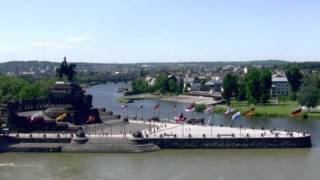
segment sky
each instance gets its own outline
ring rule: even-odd
[[[294,61],[320,61],[320,1],[304,0],[190,0],[68,0],[0,0],[0,62],[15,60],[34,60],[61,61],[65,55],[71,61],[111,63],[160,62],[200,61],[239,61],[276,59]]]

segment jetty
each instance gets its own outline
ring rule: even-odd
[[[4,152],[93,152],[116,153],[136,153],[156,151],[162,149],[190,149],[253,148],[308,148],[312,146],[311,141],[311,134],[306,132],[299,132],[286,130],[264,129],[265,128],[257,129],[242,127],[231,127],[187,124],[179,124],[171,122],[140,121],[132,119],[125,123],[121,120],[113,120],[113,132],[111,133],[110,125],[102,124],[87,126],[85,131],[86,133],[81,137],[74,133],[10,133],[0,137],[1,151]],[[85,139],[82,142],[81,138]]]
[[[312,146],[311,139],[311,134],[306,132],[296,132],[287,130],[263,129],[265,128],[256,129],[241,127],[234,127],[212,126],[202,125],[180,124],[168,123],[155,122],[149,124],[151,128],[141,131],[141,137],[132,137],[133,140],[140,143],[151,143],[156,145],[163,149],[178,149],[211,148],[307,148]],[[144,123],[137,121],[130,121],[133,123]]]

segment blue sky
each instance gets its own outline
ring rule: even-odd
[[[320,54],[320,1],[284,0],[150,0],[116,0],[112,1],[104,0],[70,0],[66,1],[60,0],[0,0],[0,61],[21,60],[38,60],[61,61],[63,56],[67,56],[69,60],[74,61],[100,62],[107,63],[160,62],[195,61],[236,61],[270,59],[281,59],[293,61],[320,61]]]

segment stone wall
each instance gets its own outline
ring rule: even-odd
[[[156,138],[136,139],[135,141],[142,144],[146,144],[151,143],[157,145],[163,149],[198,149],[196,148],[204,149],[227,148],[307,148],[312,146],[311,141],[311,136],[305,136],[303,137],[276,138]]]

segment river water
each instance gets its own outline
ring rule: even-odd
[[[182,180],[189,179],[193,180],[198,179],[237,180],[241,179],[248,180],[293,180],[297,179],[311,180],[320,179],[320,120],[306,120],[286,118],[274,119],[276,118],[253,118],[247,119],[242,116],[242,125],[249,127],[260,127],[308,131],[312,133],[312,139],[313,147],[309,149],[237,149],[228,150],[226,149],[218,150],[162,150],[157,152],[136,154],[82,153],[4,153],[0,154],[0,180],[5,179],[78,179],[113,179],[162,180],[167,179]],[[120,108],[121,104],[118,104],[116,99],[120,95],[116,91],[118,87],[126,85],[124,84],[110,84],[100,85],[89,88],[87,91],[93,95],[93,102],[95,106],[104,107],[109,110],[113,110],[117,114],[126,114]],[[172,110],[174,103],[155,100],[143,100],[129,104],[128,112],[130,116],[149,118],[159,114],[152,110],[155,105],[160,102],[160,116],[163,118],[171,118],[175,115]],[[215,113],[214,118],[214,124],[220,124],[229,125],[233,123],[230,118]],[[180,113],[188,105],[177,103],[177,112]],[[184,114],[188,116],[199,116],[207,118],[206,114]],[[142,103],[144,109],[138,109]]]

